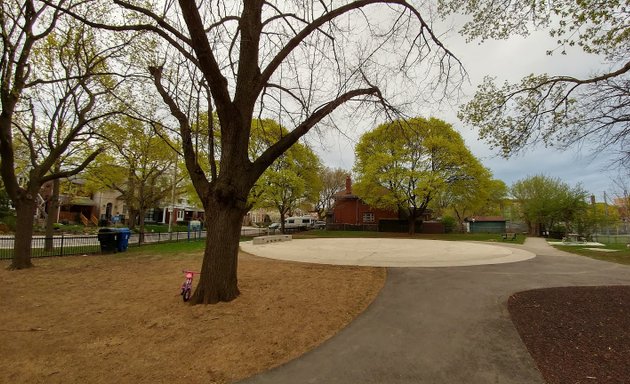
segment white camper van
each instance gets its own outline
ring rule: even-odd
[[[312,217],[308,216],[302,216],[298,217],[290,217],[285,220],[285,230],[303,230],[312,229],[316,221],[316,219]]]

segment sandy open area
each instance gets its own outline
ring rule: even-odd
[[[273,259],[335,265],[350,265],[388,267],[447,267],[509,263],[527,260],[535,257],[534,253],[519,248],[476,242],[452,241],[400,238],[320,238],[318,239],[294,239],[290,241],[274,242],[266,244],[255,244],[251,241],[241,243],[241,249],[252,254]]]
[[[7,271],[8,261],[0,262],[0,354],[2,358],[1,383],[210,383],[230,382],[283,363],[311,349],[333,335],[366,308],[384,284],[385,270],[380,268],[326,266],[268,260],[242,254],[239,263],[239,278],[242,295],[236,301],[210,306],[191,306],[183,303],[178,291],[183,279],[181,269],[199,269],[202,256],[198,253],[155,256],[135,253],[107,256],[81,256],[35,260],[36,268],[20,271]]]

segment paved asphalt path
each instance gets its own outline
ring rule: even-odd
[[[506,305],[508,297],[515,292],[544,287],[583,285],[607,285],[630,284],[630,267],[568,254],[554,249],[538,238],[528,238],[524,245],[511,245],[537,253],[537,258],[515,263],[464,267],[434,268],[389,268],[386,284],[379,295],[366,311],[335,336],[317,348],[284,365],[245,380],[241,384],[345,383],[402,383],[531,384],[544,382],[512,323]]]

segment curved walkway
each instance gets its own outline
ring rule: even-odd
[[[510,320],[506,305],[507,298],[514,292],[544,287],[580,285],[603,285],[630,284],[630,267],[595,260],[558,251],[546,244],[544,239],[528,238],[523,246],[511,245],[515,249],[522,249],[535,253],[538,257],[517,263],[445,268],[389,268],[386,285],[368,309],[338,334],[315,349],[284,365],[243,381],[242,384],[335,383],[432,383],[505,384],[544,383],[530,356]]]

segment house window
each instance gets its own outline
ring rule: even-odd
[[[177,213],[177,220],[180,221],[184,219],[184,212],[185,214],[184,210],[178,210]]]
[[[375,218],[373,213],[371,212],[367,212],[363,213],[363,222],[368,223],[374,222]]]

